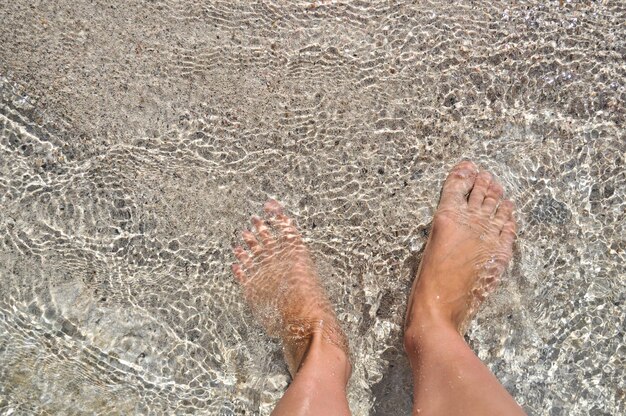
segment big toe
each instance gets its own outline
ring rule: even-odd
[[[474,163],[468,160],[464,160],[453,167],[450,171],[443,186],[440,204],[440,206],[465,204],[467,199],[468,194],[474,185],[478,169]]]

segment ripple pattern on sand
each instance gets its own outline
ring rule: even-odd
[[[269,196],[282,200],[298,222],[349,337],[355,366],[348,396],[354,415],[407,415],[410,408],[410,377],[402,354],[401,329],[408,290],[447,169],[466,156],[497,174],[518,206],[520,233],[514,261],[500,290],[484,305],[468,335],[468,341],[530,415],[612,415],[625,413],[625,304],[624,248],[626,80],[626,9],[622,2],[517,2],[511,5],[482,1],[453,5],[424,1],[231,1],[167,0],[30,2],[17,0],[0,5],[0,412],[19,414],[268,414],[289,381],[279,348],[253,321],[230,274],[231,249],[239,240],[239,231]]]

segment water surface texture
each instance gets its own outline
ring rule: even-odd
[[[461,158],[468,157],[497,174],[517,206],[520,231],[513,263],[499,291],[483,306],[466,339],[530,415],[616,415],[625,413],[625,228],[626,8],[623,2],[523,2],[329,1],[35,1],[13,0],[0,4],[0,412],[6,414],[147,414],[268,415],[290,380],[277,342],[267,338],[251,316],[231,275],[232,247],[240,241],[240,232],[269,196],[282,201],[298,222],[350,340],[354,369],[348,395],[354,415],[409,415],[410,380],[401,340],[404,305],[446,171]]]

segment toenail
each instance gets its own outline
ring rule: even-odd
[[[478,179],[483,181],[488,182],[490,181],[492,177],[490,173],[488,172],[483,171],[478,174]]]
[[[472,173],[477,173],[478,171],[477,167],[471,162],[467,161],[463,162],[462,161],[459,165],[458,164],[454,170],[467,170],[471,172]]]
[[[465,179],[469,177],[469,176],[473,174],[473,172],[467,169],[458,169],[453,172],[454,176],[461,179]]]

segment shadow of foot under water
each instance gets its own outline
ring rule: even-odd
[[[382,354],[381,359],[388,363],[381,380],[373,386],[371,390],[374,400],[372,416],[403,416],[410,415],[412,411],[413,393],[413,384],[410,364],[404,350],[403,343],[403,331],[401,331],[388,349]],[[416,276],[422,257],[430,228],[430,224],[421,228],[420,232],[424,242],[418,251],[410,255],[405,261],[403,267],[409,270],[410,279],[408,279],[405,291],[406,295],[403,307],[398,308],[405,314],[408,300],[414,277]],[[392,313],[396,302],[381,302],[381,309]]]
[[[388,365],[381,380],[372,387],[372,391],[375,401],[372,415],[377,416],[403,416],[410,415],[412,410],[412,400],[413,396],[412,387],[412,379],[410,365],[403,349],[401,339],[395,345],[384,352],[381,358],[388,362]]]

